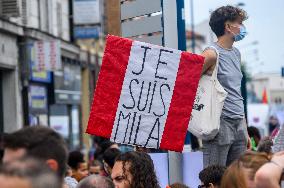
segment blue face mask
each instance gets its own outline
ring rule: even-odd
[[[235,35],[234,37],[234,41],[236,41],[236,42],[241,40],[244,39],[247,34],[247,32],[245,26],[241,25],[240,28],[240,33]]]

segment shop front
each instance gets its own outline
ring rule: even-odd
[[[68,144],[69,148],[72,149],[77,148],[81,146],[81,130],[80,125],[81,121],[81,65],[79,59],[80,48],[70,43],[49,36],[45,36],[37,39],[36,35],[31,37],[26,37],[21,40],[22,45],[21,52],[22,69],[21,70],[22,75],[23,91],[22,93],[23,103],[24,125],[29,126],[34,126],[39,125],[48,126],[54,129],[62,135]]]
[[[55,104],[50,105],[49,112],[50,113],[49,118],[50,126],[61,134],[67,141],[70,148],[74,149],[80,147],[80,132],[81,132],[80,128],[81,100],[81,68],[79,62],[68,58],[63,58],[63,71],[54,71],[54,92]]]

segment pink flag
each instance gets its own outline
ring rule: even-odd
[[[149,148],[157,148],[178,151],[182,151],[192,108],[204,60],[201,56],[168,48],[109,35],[108,36],[101,69],[95,92],[87,129],[87,133],[108,138],[117,143],[141,146]]]

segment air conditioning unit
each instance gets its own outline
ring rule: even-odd
[[[9,18],[12,17],[19,17],[20,15],[19,4],[19,0],[0,0],[0,11],[1,17]]]

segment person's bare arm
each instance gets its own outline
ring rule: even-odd
[[[265,164],[256,172],[254,182],[255,180],[256,188],[280,188],[279,182],[282,174],[282,172],[284,165],[284,152],[275,153],[271,160],[273,162],[269,162]]]
[[[215,51],[211,49],[208,49],[204,51],[201,55],[204,57],[205,57],[204,63],[202,71],[202,75],[205,74],[212,75],[216,62],[217,58],[217,55]]]

